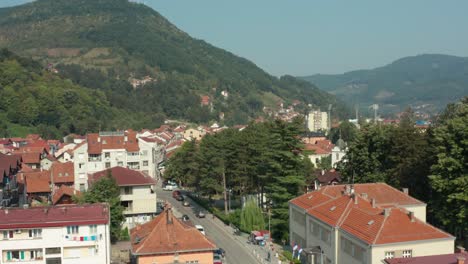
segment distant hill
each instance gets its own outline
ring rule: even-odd
[[[279,79],[266,73],[252,62],[190,36],[176,27],[154,10],[144,5],[122,0],[38,0],[34,2],[14,7],[0,9],[0,46],[10,49],[22,56],[29,56],[57,69],[59,74],[83,86],[104,91],[111,105],[125,110],[145,112],[149,114],[159,113],[171,118],[176,118],[196,122],[207,122],[211,120],[217,120],[220,113],[224,113],[225,123],[229,125],[243,123],[261,114],[264,106],[273,107],[281,100],[287,104],[297,99],[305,103],[324,108],[330,103],[335,105],[335,111],[340,115],[344,115],[346,110],[335,97],[306,82],[287,76]],[[213,107],[212,111],[200,105],[200,96],[210,96]],[[137,83],[145,78],[150,81],[144,85],[132,87],[129,82]],[[220,95],[223,90],[229,93],[229,98]]]
[[[400,111],[409,106],[429,112],[440,111],[448,102],[453,102],[468,94],[468,58],[444,55],[428,54],[410,57],[402,58],[388,65],[370,70],[360,70],[334,75],[325,75],[319,74],[300,78],[310,82],[325,90],[338,96],[351,105],[357,103],[365,107],[376,102],[386,111],[393,112]]]

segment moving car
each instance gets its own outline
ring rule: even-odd
[[[172,191],[178,188],[178,187],[179,186],[175,185],[168,184],[164,186],[163,189],[163,190],[168,191]]]
[[[184,201],[183,204],[184,207],[189,207],[190,205],[191,204],[187,201]]]
[[[224,249],[220,248],[219,248],[215,250],[214,253],[215,255],[219,255],[224,258],[225,257],[225,253]]]
[[[195,228],[199,231],[204,235],[206,235],[205,231],[203,226],[199,225],[195,225]]]
[[[222,261],[222,256],[217,254],[214,254],[213,257],[213,264],[220,264],[224,263]]]
[[[182,216],[182,221],[188,221],[189,220],[189,216],[185,214]]]
[[[201,211],[198,211],[196,214],[197,217],[200,218],[205,218],[205,214]]]

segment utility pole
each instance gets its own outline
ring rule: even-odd
[[[229,214],[228,213],[228,208],[227,193],[226,182],[226,178],[225,171],[224,162],[222,162],[222,173],[223,181],[224,195],[224,199],[225,215]]]

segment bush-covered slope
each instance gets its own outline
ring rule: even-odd
[[[314,75],[302,78],[330,92],[350,103],[357,103],[368,104],[377,103],[388,106],[390,110],[400,110],[408,106],[421,106],[427,104],[428,110],[441,110],[447,103],[455,101],[468,94],[468,58],[444,55],[427,54],[411,57],[405,57],[385,66],[371,70],[359,70],[337,75]]]
[[[198,121],[216,120],[218,112],[225,112],[228,123],[246,122],[248,116],[252,117],[260,113],[263,106],[271,106],[279,100],[290,102],[296,99],[318,106],[324,107],[330,103],[341,107],[336,107],[341,114],[345,111],[335,98],[311,85],[289,86],[289,84],[267,74],[253,63],[224,50],[215,47],[201,40],[194,39],[173,25],[158,13],[147,6],[122,0],[39,0],[32,3],[10,8],[0,9],[0,47],[7,47],[21,55],[31,56],[45,63],[60,64],[59,73],[91,88],[104,89],[112,104],[121,106],[123,93],[118,93],[108,84],[149,75],[156,80],[147,88],[131,92],[135,101],[126,103],[127,109],[142,108],[141,104],[150,104],[155,106],[144,106],[151,111],[159,110],[171,117],[191,120],[194,112],[201,112],[199,96],[208,95],[214,99],[214,112]],[[188,98],[184,98],[185,106],[178,101],[170,106],[157,97],[160,91],[167,98],[177,98],[189,94]],[[224,89],[230,93],[229,101],[222,101],[219,95]],[[82,72],[90,73],[105,81],[94,82]],[[251,107],[250,99],[259,100],[260,106],[256,103]],[[173,114],[173,107],[186,108]],[[125,94],[125,98],[130,98],[129,94]],[[187,113],[187,108],[194,110]]]

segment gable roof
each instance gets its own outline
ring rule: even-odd
[[[88,154],[101,154],[103,150],[108,149],[124,149],[129,152],[135,152],[139,151],[138,140],[136,136],[136,132],[131,131],[123,133],[116,132],[104,133],[106,132],[99,133],[95,133],[87,134]]]
[[[52,198],[52,204],[55,205],[58,203],[63,196],[67,196],[72,197],[75,195],[79,195],[81,194],[80,192],[75,190],[73,187],[70,187],[63,185],[58,189],[56,190]]]
[[[30,164],[39,164],[41,160],[41,152],[29,152],[27,153],[21,153],[22,158],[23,162],[23,163]]]
[[[135,255],[151,255],[179,253],[199,251],[212,251],[216,249],[216,245],[192,226],[186,225],[174,216],[171,209],[167,209],[151,221],[136,227],[131,230],[132,253]]]
[[[41,171],[39,172],[34,172],[26,174],[25,173],[26,192],[29,193],[47,193],[51,192],[50,183],[50,175],[49,171]]]
[[[109,205],[96,203],[97,204],[70,205],[47,207],[36,207],[24,209],[16,208],[0,209],[0,229],[15,229],[41,227],[57,227],[71,225],[108,224],[109,220]]]
[[[383,183],[376,184],[356,184],[353,195],[344,191],[344,185],[326,186],[319,190],[308,193],[301,196],[289,202],[305,210],[311,216],[333,227],[337,227],[353,236],[370,245],[384,244],[434,239],[455,239],[452,236],[416,218],[409,215],[409,212],[399,206],[419,204],[423,203]],[[375,206],[372,205],[371,199],[378,196]],[[384,214],[384,207],[387,211],[387,215]],[[359,193],[366,193],[366,195],[359,195]]]
[[[458,264],[457,259],[459,258],[463,258],[468,261],[468,254],[467,252],[463,252],[461,253],[446,254],[440,255],[424,256],[418,257],[404,258],[384,259],[385,263],[390,264]]]
[[[53,177],[54,184],[61,183],[74,183],[74,166],[73,162],[60,163],[60,162],[55,161],[54,163],[53,161],[51,168],[50,167],[50,172]]]
[[[150,176],[141,172],[118,166],[112,168],[97,172],[93,174],[89,175],[89,183],[91,184],[97,181],[101,178],[106,176],[110,172],[112,176],[116,181],[119,186],[135,186],[148,185],[152,185],[156,184],[156,180]]]
[[[321,183],[323,183],[327,184],[335,180],[339,182],[341,181],[341,174],[337,171],[333,169],[325,171],[319,170],[316,172],[317,176],[317,180]]]

